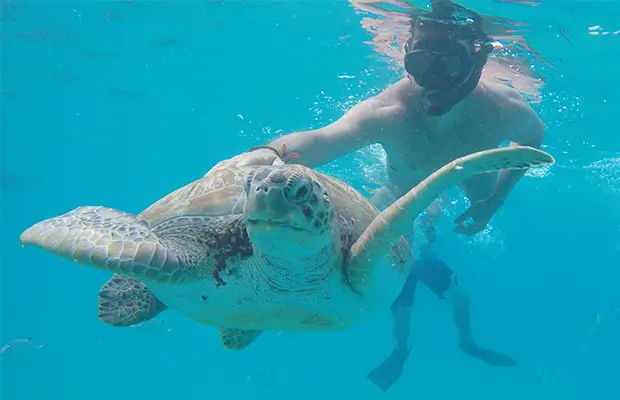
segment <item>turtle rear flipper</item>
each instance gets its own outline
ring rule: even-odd
[[[132,278],[122,276],[115,274],[110,280],[103,285],[98,295],[99,304],[98,311],[98,318],[103,322],[109,325],[117,327],[127,327],[148,321],[167,309],[167,306],[151,293],[143,283]]]
[[[88,265],[124,276],[134,277],[146,281],[155,281],[161,283],[181,283],[187,276],[178,256],[166,246],[156,234],[151,231],[147,223],[133,215],[109,208],[88,206],[77,208],[63,215],[42,221],[27,229],[20,237],[22,245],[32,245],[80,264]]]
[[[378,215],[373,220],[354,244],[351,249],[347,266],[347,276],[352,287],[359,293],[369,290],[373,285],[373,267],[379,258],[386,254],[396,240],[410,229],[415,219],[444,191],[471,177],[480,173],[504,169],[523,169],[535,166],[554,164],[554,158],[545,152],[528,146],[512,146],[477,152],[457,159],[447,164],[429,176],[397,200]]]
[[[235,350],[240,350],[245,348],[251,344],[256,338],[262,334],[262,331],[258,330],[248,330],[232,328],[227,328],[219,327],[220,335],[220,339],[223,346],[228,349]]]

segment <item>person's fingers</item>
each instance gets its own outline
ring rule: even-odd
[[[459,225],[460,225],[468,219],[474,214],[475,210],[474,206],[470,206],[466,211],[455,219],[455,223]]]

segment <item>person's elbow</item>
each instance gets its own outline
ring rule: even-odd
[[[540,148],[544,140],[546,132],[546,127],[544,123],[537,117],[539,116],[534,116],[534,120],[524,129],[522,131],[520,135],[516,135],[511,141],[517,145],[534,147],[535,148]]]
[[[536,121],[531,129],[531,136],[529,140],[529,146],[537,148],[541,147],[545,137],[546,131],[546,127],[544,123],[540,119],[536,118]]]

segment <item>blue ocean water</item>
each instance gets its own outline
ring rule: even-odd
[[[528,174],[518,185],[487,231],[470,240],[452,232],[452,221],[467,205],[455,192],[455,206],[440,219],[437,252],[456,271],[472,300],[472,330],[478,342],[516,357],[517,368],[493,368],[461,353],[449,306],[425,288],[418,290],[412,323],[413,349],[402,378],[388,393],[381,392],[364,378],[393,348],[389,314],[351,330],[332,334],[266,334],[241,353],[222,349],[217,331],[167,311],[154,322],[138,328],[113,329],[96,320],[97,292],[110,275],[19,245],[19,233],[34,223],[82,205],[102,205],[136,213],[173,190],[200,177],[217,162],[284,133],[322,126],[337,119],[346,109],[401,77],[369,44],[373,36],[361,24],[362,15],[348,1],[2,1],[1,60],[1,344],[27,338],[44,347],[22,346],[22,351],[0,356],[2,399],[199,399],[220,397],[270,399],[354,398],[419,399],[620,399],[620,145],[618,56],[620,48],[620,3],[613,1],[544,1],[529,5],[482,1],[461,2],[477,11],[526,23],[528,43],[556,67],[540,68],[546,79],[541,102],[533,105],[548,127],[544,148],[556,158],[556,164],[542,173]],[[376,149],[348,155],[320,169],[360,188],[383,174]]]

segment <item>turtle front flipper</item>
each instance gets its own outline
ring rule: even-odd
[[[145,285],[141,282],[132,278],[122,276],[115,274],[110,280],[103,285],[98,295],[99,304],[98,311],[98,318],[103,322],[109,325],[117,327],[127,327],[148,321],[167,309],[167,306],[151,293]]]
[[[245,348],[251,344],[256,338],[262,334],[262,331],[258,330],[247,330],[232,328],[225,328],[219,327],[220,335],[220,339],[223,346],[228,349],[235,350],[240,350]]]
[[[471,177],[480,173],[504,169],[522,169],[542,165],[550,165],[554,163],[554,158],[545,152],[528,146],[512,146],[478,152],[457,159],[447,164],[429,176],[383,211],[373,220],[354,244],[351,249],[347,266],[347,276],[352,287],[359,293],[363,293],[373,287],[373,274],[372,267],[388,252],[399,237],[411,229],[414,221],[432,202],[436,198],[447,189]]]
[[[42,221],[27,229],[20,237],[22,245],[32,245],[80,264],[93,266],[93,267],[146,281],[153,281],[163,283],[181,283],[187,276],[178,256],[166,246],[156,234],[151,231],[147,223],[133,215],[109,208],[108,207],[80,207],[61,216]]]

